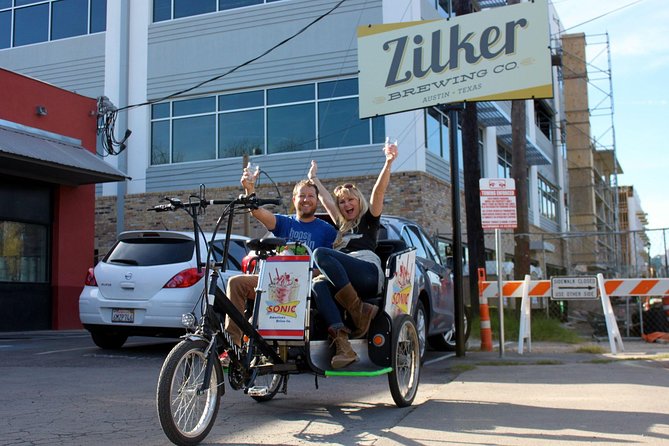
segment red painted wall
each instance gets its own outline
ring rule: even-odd
[[[52,249],[52,270],[51,274],[53,322],[53,329],[64,329],[81,328],[78,312],[78,301],[87,269],[93,265],[94,213],[95,202],[94,185],[72,187],[55,185],[53,201]],[[95,153],[97,115],[97,105],[95,99],[82,96],[0,68],[0,118],[9,121],[81,140],[83,147]],[[35,109],[39,106],[46,107],[47,116],[38,116]]]

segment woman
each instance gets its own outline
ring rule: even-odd
[[[397,155],[397,145],[386,142],[384,148],[385,162],[373,188],[369,203],[354,184],[347,183],[334,188],[334,200],[317,178],[317,164],[313,160],[307,177],[320,189],[319,199],[339,229],[339,234],[334,244],[334,249],[319,248],[314,251],[314,260],[322,275],[314,281],[313,289],[316,304],[328,327],[328,332],[336,347],[336,352],[331,361],[331,365],[334,369],[345,367],[358,360],[358,356],[351,347],[349,340],[350,330],[345,326],[336,303],[340,304],[351,318],[356,328],[352,335],[355,338],[362,337],[368,332],[371,321],[378,313],[379,307],[361,301],[359,295],[375,297],[382,288],[384,278],[380,259],[375,253],[385,192],[389,183],[391,166]]]

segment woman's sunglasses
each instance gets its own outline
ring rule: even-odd
[[[342,190],[345,189],[357,189],[355,185],[350,183],[345,183],[345,184],[337,186],[334,190],[335,193],[337,193]]]

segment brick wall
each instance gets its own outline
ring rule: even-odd
[[[401,216],[415,221],[422,225],[429,235],[440,234],[448,239],[452,238],[451,188],[449,184],[423,172],[402,172],[393,174],[385,197],[384,214]],[[125,200],[125,230],[148,229],[163,229],[192,231],[191,220],[184,211],[159,213],[147,211],[152,206],[163,203],[166,196],[175,197],[187,202],[189,193],[197,194],[197,190],[126,195]],[[98,197],[96,201],[95,246],[100,256],[104,256],[114,243],[116,236],[116,197]],[[353,182],[369,198],[377,175],[321,180],[330,192],[336,185],[346,182]],[[248,218],[249,232],[245,234],[244,216],[239,216],[234,219],[233,232],[254,237],[262,236],[266,231],[253,217]],[[551,239],[556,248],[556,253],[532,252],[532,260],[541,264],[561,265],[563,253],[561,242]],[[278,213],[294,213],[291,200],[294,183],[277,183],[285,205],[274,209]],[[241,193],[241,187],[208,188],[206,194],[208,199],[230,199]],[[203,230],[212,231],[223,206],[211,206],[200,220]],[[272,198],[278,196],[274,186],[259,182],[256,194],[261,197]],[[503,234],[503,251],[512,254],[514,244],[512,231],[505,230]],[[466,229],[465,196],[463,192],[461,200],[461,227],[463,244],[467,242]],[[494,249],[494,233],[487,230],[485,240],[487,249]],[[532,227],[532,240],[541,236],[539,228]]]

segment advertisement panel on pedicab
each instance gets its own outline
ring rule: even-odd
[[[267,258],[261,283],[265,292],[262,295],[259,309],[258,324],[258,331],[265,339],[300,340],[304,338],[307,299],[310,288],[310,255],[279,255]]]
[[[413,302],[413,290],[415,274],[415,264],[416,250],[414,249],[397,256],[392,259],[395,264],[391,271],[394,271],[392,277],[388,278],[388,282],[386,288],[385,311],[393,318],[402,314],[410,314]]]

